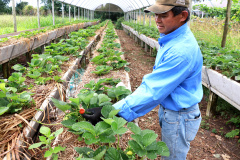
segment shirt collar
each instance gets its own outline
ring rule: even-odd
[[[166,35],[162,33],[160,33],[160,38],[158,40],[158,44],[159,42],[160,46],[167,43],[169,41],[183,33],[188,29],[188,26],[186,22],[185,24],[184,24],[178,28],[174,31]]]

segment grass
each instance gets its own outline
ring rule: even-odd
[[[16,16],[17,26],[17,31],[21,31],[25,30],[38,28],[38,25],[37,16]],[[11,33],[15,32],[14,31],[13,20],[13,16],[11,15],[0,15],[0,35]],[[41,27],[51,26],[53,24],[52,17],[52,16],[48,15],[50,16],[41,16],[40,19],[40,23]],[[63,22],[62,17],[55,17],[55,24],[59,24]],[[69,17],[65,17],[64,19],[64,23],[69,22]],[[71,21],[75,20],[73,19],[75,18],[71,17]]]
[[[192,19],[190,27],[197,40],[202,40],[206,42],[218,47],[221,47],[222,35],[223,37],[224,20],[219,20],[211,18],[207,18],[201,19],[197,18],[193,20]],[[229,28],[227,37],[226,48],[231,49],[240,49],[240,32],[239,27],[240,29],[240,24],[235,22],[236,23],[232,22]]]
[[[198,18],[195,18],[191,20],[190,25],[191,30],[195,36],[197,40],[202,40],[215,46],[220,47],[221,47],[221,43],[223,34],[224,20],[220,20],[211,18],[206,18],[202,19]],[[230,22],[230,28],[228,31],[226,46],[226,48],[231,49],[240,49],[240,32],[239,27],[240,29],[240,23],[234,22]],[[156,27],[155,19],[154,16],[151,16],[151,26]],[[149,17],[146,16],[146,21],[145,25],[149,26]],[[141,24],[143,24],[143,17],[142,15],[141,20]],[[140,18],[138,18],[138,23],[140,19]]]

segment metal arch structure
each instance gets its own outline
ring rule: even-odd
[[[103,4],[109,3],[112,4],[119,6],[124,12],[128,12],[140,9],[151,5],[154,4],[155,0],[121,0],[57,0],[57,1],[74,6],[86,9],[93,11],[99,6]]]

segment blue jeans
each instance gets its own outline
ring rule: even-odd
[[[162,157],[163,160],[185,160],[188,152],[190,148],[190,143],[195,137],[198,131],[201,121],[201,115],[198,104],[195,105],[189,108],[180,110],[181,111],[174,111],[167,109],[166,109],[161,106],[159,109],[159,121],[161,128],[161,137],[163,142],[165,142],[168,147],[170,152],[170,156],[168,157]]]

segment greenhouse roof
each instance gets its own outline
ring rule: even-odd
[[[155,3],[155,0],[56,0],[58,1],[78,7],[85,8],[90,10],[94,10],[99,6],[103,4],[109,3],[112,4],[119,6],[124,12],[126,12],[134,10],[143,8],[151,5]]]

